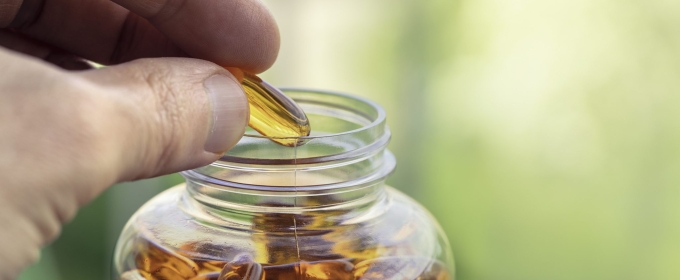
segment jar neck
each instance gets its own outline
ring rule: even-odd
[[[289,232],[293,230],[322,230],[328,225],[359,223],[370,219],[381,214],[389,200],[383,183],[379,182],[362,187],[357,186],[342,193],[332,193],[328,192],[318,193],[311,196],[279,195],[268,195],[261,193],[243,192],[236,189],[217,189],[188,179],[185,192],[179,202],[181,209],[192,217],[204,223],[218,227],[233,228],[240,228],[250,230],[260,230],[266,232]]]
[[[285,212],[296,212],[327,208],[358,207],[374,203],[384,194],[384,180],[394,169],[396,162],[393,155],[389,151],[382,149],[378,152],[357,159],[329,162],[324,164],[285,166],[265,168],[261,166],[247,168],[241,164],[234,165],[224,161],[219,161],[208,166],[180,173],[185,177],[187,193],[192,199],[207,207],[218,209],[232,208],[256,212],[270,211]]]
[[[364,161],[373,162],[369,166],[378,165],[376,170],[362,177],[330,184],[295,186],[272,186],[273,182],[268,185],[243,184],[243,178],[236,178],[232,181],[225,177],[217,178],[203,174],[207,169],[198,169],[181,173],[186,179],[186,191],[180,202],[181,208],[190,215],[209,224],[225,227],[249,228],[273,232],[285,232],[294,229],[321,229],[326,225],[345,223],[346,221],[359,222],[379,214],[381,210],[387,208],[379,206],[387,203],[384,181],[386,176],[393,170],[395,161],[390,152],[384,151]],[[324,178],[318,173],[305,173],[298,171],[293,174],[299,182],[307,183],[332,179]],[[268,180],[270,172],[255,173],[247,175],[257,181]],[[329,167],[337,172],[341,169],[354,170],[350,166],[359,162]],[[222,165],[220,170],[230,169]],[[218,174],[231,174],[231,171]]]

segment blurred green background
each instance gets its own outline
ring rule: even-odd
[[[279,23],[283,45],[276,65],[262,76],[276,85],[309,87],[347,92],[374,99],[385,107],[394,136],[390,148],[396,155],[400,166],[388,182],[417,199],[437,217],[449,237],[456,259],[458,280],[506,279],[680,279],[680,60],[680,0],[414,0],[331,1],[265,0]],[[79,213],[75,220],[66,226],[60,238],[44,250],[40,262],[26,271],[20,279],[107,279],[114,242],[126,220],[146,200],[163,189],[181,182],[181,176],[171,176],[115,186]]]

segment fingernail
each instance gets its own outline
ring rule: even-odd
[[[249,118],[249,110],[247,98],[243,89],[239,83],[229,77],[222,75],[214,75],[204,81],[204,86],[209,97],[212,111],[212,120],[211,127],[204,149],[209,152],[218,153],[222,153],[233,147],[240,139],[243,135]]]

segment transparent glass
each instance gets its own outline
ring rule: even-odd
[[[385,123],[385,113],[378,105],[368,100],[344,94],[290,89],[284,91],[304,109],[310,121],[313,133],[297,142],[305,144],[290,148],[279,145],[249,129],[236,146],[217,161],[207,166],[183,172],[186,182],[157,195],[138,210],[130,219],[119,238],[114,255],[114,279],[419,279],[454,279],[453,257],[447,239],[433,217],[418,203],[383,182],[394,169],[396,161],[386,148],[391,134]]]

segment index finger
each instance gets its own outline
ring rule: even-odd
[[[279,33],[274,19],[265,7],[257,0],[203,0],[199,1],[185,0],[114,0],[114,3],[104,0],[83,1],[79,0],[24,0],[22,5],[10,26],[32,37],[64,50],[88,59],[105,64],[118,63],[143,57],[188,56],[209,60],[223,66],[237,67],[255,73],[263,71],[272,65],[278,53],[279,45]]]

